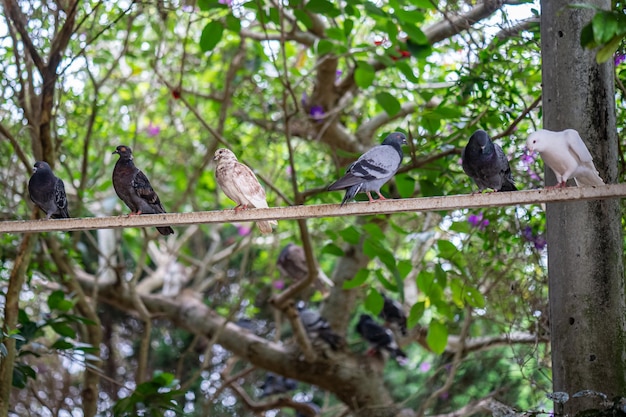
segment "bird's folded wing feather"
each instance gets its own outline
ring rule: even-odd
[[[566,142],[569,148],[580,161],[584,163],[587,162],[592,162],[592,156],[580,136],[577,132],[572,130],[567,132],[566,137]]]
[[[54,194],[55,200],[56,205],[61,209],[63,209],[67,207],[67,200],[63,181],[59,179],[57,179],[55,186],[55,190]]]
[[[329,187],[329,190],[346,188],[360,183],[364,181],[368,181],[386,178],[394,174],[398,168],[401,162],[398,152],[391,146],[380,146],[370,150],[364,154],[348,168],[345,176]]]
[[[160,204],[159,198],[158,196],[152,187],[148,179],[142,171],[137,170],[133,179],[132,185],[139,197],[145,200],[150,204]]]
[[[494,143],[495,150],[498,158],[498,162],[500,169],[502,169],[506,170],[509,166],[507,157],[502,149],[499,145]]]
[[[233,168],[234,185],[239,191],[240,195],[244,196],[257,208],[267,208],[266,194],[263,188],[260,184],[256,176],[248,166],[238,163]]]

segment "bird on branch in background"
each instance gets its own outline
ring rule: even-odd
[[[399,329],[403,336],[407,336],[407,318],[406,314],[403,309],[401,304],[397,301],[390,298],[383,294],[381,294],[383,298],[384,302],[383,307],[379,315],[386,323],[395,323],[398,325]]]
[[[283,248],[278,257],[277,262],[277,267],[280,273],[283,278],[288,277],[295,281],[300,281],[308,278],[309,273],[305,253],[303,248],[290,242]],[[318,275],[313,282],[314,286],[322,293],[327,292],[327,290],[323,284],[332,287],[335,285],[320,268],[318,268]]]
[[[578,186],[594,186],[605,185],[593,163],[591,154],[577,131],[573,129],[569,129],[562,131],[554,131],[539,129],[527,137],[527,147],[531,152],[538,151],[544,161],[556,175],[557,185],[546,188],[564,188],[568,179],[573,178]]]
[[[478,130],[472,134],[462,153],[462,168],[467,175],[474,180],[479,189],[478,193],[490,187],[495,191],[517,191],[512,176],[508,160],[501,147],[497,144],[493,143],[491,139],[484,130]]]
[[[328,322],[315,310],[305,308],[304,304],[300,302],[297,308],[301,322],[309,336],[314,339],[319,339],[324,341],[330,346],[332,350],[338,350],[344,343],[343,338],[332,330]]]
[[[158,196],[154,190],[145,174],[134,165],[131,147],[119,145],[113,153],[120,156],[114,168],[112,176],[112,180],[115,191],[119,198],[129,207],[131,211],[130,215],[151,214],[157,214],[166,213],[162,205]],[[174,230],[168,226],[156,227],[161,235],[169,235],[174,233]]]
[[[398,170],[401,164],[403,156],[401,145],[407,144],[406,137],[403,133],[395,132],[388,135],[381,144],[372,148],[361,156],[353,163],[348,168],[345,175],[328,187],[328,191],[341,190],[346,190],[346,193],[341,203],[342,206],[355,197],[357,193],[364,192],[368,197],[370,202],[376,201],[371,197],[371,192],[376,192],[381,200],[386,199],[380,192],[380,188],[394,176]]]
[[[297,386],[297,381],[283,376],[268,372],[264,381],[262,385],[259,387],[262,391],[261,398],[277,394],[282,394],[295,389]]]
[[[69,218],[68,205],[63,181],[54,175],[48,163],[43,161],[37,161],[34,165],[33,173],[29,181],[28,186],[29,194],[32,201],[41,209],[46,213],[46,219],[51,219]]]
[[[228,197],[236,203],[235,211],[246,209],[249,206],[256,208],[268,208],[265,191],[259,182],[256,176],[249,167],[239,162],[233,152],[224,148],[216,150],[213,160],[217,161],[215,172],[217,182],[224,193]],[[262,234],[267,234],[272,232],[272,225],[278,225],[275,220],[256,222]]]
[[[361,314],[358,322],[356,326],[356,330],[371,346],[370,352],[369,350],[367,355],[372,355],[377,352],[380,352],[385,349],[399,364],[403,365],[407,359],[407,355],[398,346],[391,331],[377,323],[372,317],[366,314]]]

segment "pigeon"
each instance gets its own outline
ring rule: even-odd
[[[388,351],[392,357],[396,359],[400,363],[407,358],[406,354],[400,349],[394,339],[393,333],[388,329],[376,323],[372,317],[366,314],[361,314],[358,322],[356,326],[356,331],[366,340],[371,344],[374,351],[379,351],[382,349]]]
[[[538,151],[544,161],[552,170],[555,174],[557,179],[557,185],[553,188],[561,188],[566,186],[567,180],[573,177],[578,186],[594,186],[603,185],[604,183],[593,163],[592,156],[577,131],[573,129],[568,129],[560,132],[547,130],[543,129],[539,129],[527,137],[527,146],[530,151]]]
[[[371,192],[376,192],[381,200],[386,199],[380,192],[380,188],[395,175],[399,168],[402,161],[403,155],[401,145],[407,143],[405,135],[399,132],[395,132],[388,135],[380,145],[374,147],[365,153],[349,166],[344,176],[332,184],[328,188],[329,191],[338,190],[346,190],[346,193],[341,203],[342,206],[355,197],[358,192],[366,192],[370,202],[376,201],[371,197]]]
[[[262,391],[261,398],[269,396],[276,394],[281,394],[293,390],[297,387],[297,381],[283,376],[268,372],[264,381],[262,385],[259,387]]]
[[[52,219],[69,218],[68,207],[66,195],[63,181],[54,175],[48,163],[43,161],[37,161],[34,165],[33,174],[30,179],[28,185],[29,194],[32,201],[41,209],[46,213],[46,219]]]
[[[469,177],[473,179],[479,188],[479,192],[491,187],[494,191],[517,191],[512,178],[511,171],[508,160],[501,147],[497,144],[493,143],[487,133],[483,130],[478,130],[472,134],[462,153],[462,167],[464,171]]]
[[[249,167],[239,162],[233,152],[225,148],[221,148],[216,151],[213,159],[217,161],[215,173],[216,180],[226,196],[237,203],[235,211],[245,209],[249,206],[257,208],[268,208],[265,191],[259,182],[256,176]],[[267,234],[272,232],[272,226],[278,223],[274,220],[268,221],[258,221],[257,224],[262,234]]]
[[[382,294],[384,301],[383,307],[379,315],[379,317],[386,321],[388,323],[394,323],[398,324],[400,330],[403,336],[406,336],[407,332],[407,317],[400,303]]]
[[[297,308],[299,312],[300,319],[307,333],[311,338],[319,338],[325,342],[334,350],[340,348],[343,343],[342,337],[332,331],[329,324],[317,311],[310,309],[306,309],[303,305],[299,305]]]
[[[162,205],[158,196],[154,190],[145,174],[134,165],[131,147],[119,145],[113,153],[120,156],[113,170],[112,180],[115,191],[118,196],[131,210],[131,215],[166,213]],[[170,226],[156,227],[161,235],[169,235],[175,232]]]
[[[308,276],[308,268],[305,255],[303,248],[292,243],[288,243],[281,251],[277,260],[277,267],[283,277],[288,277],[296,281],[300,281],[306,279]],[[317,287],[321,287],[321,281],[332,288],[335,284],[328,278],[322,270],[318,268],[318,276],[315,283]],[[323,290],[323,287],[317,289]]]

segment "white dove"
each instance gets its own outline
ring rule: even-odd
[[[565,187],[567,179],[574,178],[577,186],[594,186],[603,185],[604,183],[593,163],[592,156],[577,131],[573,129],[567,129],[563,131],[552,131],[543,129],[539,129],[528,137],[527,142],[527,146],[530,151],[538,151],[544,161],[552,170],[555,174],[557,179],[557,184],[554,188],[560,188]]]

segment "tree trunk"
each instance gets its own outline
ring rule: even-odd
[[[548,263],[553,377],[553,390],[567,392],[571,398],[562,406],[555,403],[555,413],[574,415],[584,410],[603,407],[598,396],[589,395],[571,399],[572,394],[585,390],[593,390],[607,395],[609,399],[626,394],[626,314],[620,203],[618,199],[570,203],[552,203],[547,205]],[[568,6],[581,1],[555,0],[542,0],[541,32],[544,127],[551,130],[577,129],[593,156],[595,164],[606,183],[616,182],[618,157],[614,92],[614,70],[612,61],[599,65],[595,61],[595,50],[585,50],[580,45],[580,31],[591,19],[595,11],[588,9],[576,9]],[[610,0],[587,0],[587,4],[606,8],[610,7]],[[554,174],[546,167],[546,184],[556,182]]]

